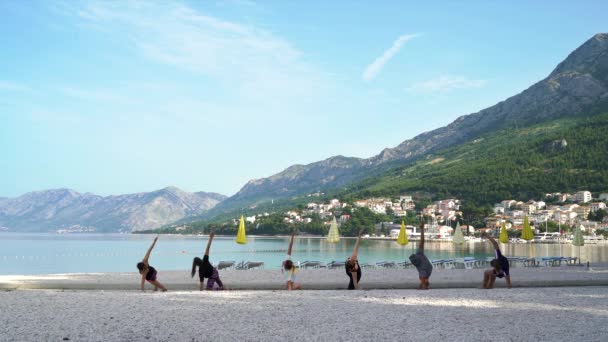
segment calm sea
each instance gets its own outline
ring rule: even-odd
[[[115,272],[135,272],[137,262],[142,259],[153,238],[151,235],[93,234],[24,234],[2,232],[0,236],[0,275],[32,274]],[[211,248],[211,261],[216,262],[221,260],[246,261],[264,261],[266,269],[278,269],[286,253],[288,238],[248,237],[248,243],[244,245],[235,244],[233,237],[216,237]],[[196,256],[202,257],[208,238],[200,236],[163,236],[159,240],[150,258],[150,264],[159,269],[166,270],[187,270],[191,265],[192,258]],[[351,254],[354,243],[354,239],[343,239],[337,244],[328,244],[324,239],[314,238],[295,238],[292,256],[295,261],[315,260],[324,262],[343,261]],[[403,262],[415,249],[418,243],[412,242],[406,246],[397,245],[394,241],[384,240],[362,240],[359,252],[360,263],[374,263],[382,261]],[[426,253],[430,259],[447,259],[457,257],[485,257],[493,255],[492,246],[487,242],[468,243],[458,246],[450,242],[426,242]],[[579,248],[568,244],[510,244],[501,246],[506,256],[528,256],[534,257],[557,256],[579,256]],[[586,245],[580,248],[580,256],[583,261],[600,262],[608,262],[608,244]]]

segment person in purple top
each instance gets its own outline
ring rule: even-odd
[[[492,244],[495,250],[495,254],[496,258],[491,261],[492,268],[485,271],[482,286],[482,288],[487,289],[493,289],[496,278],[505,278],[507,288],[511,288],[511,282],[509,268],[509,262],[507,258],[503,256],[501,252],[498,244],[494,238],[486,233],[482,233],[482,237],[486,237]]]
[[[159,237],[157,236],[148,250],[143,260],[136,265],[141,275],[141,291],[145,291],[144,285],[146,281],[155,286],[154,291],[156,291],[160,288],[164,292],[168,290],[157,280],[157,273],[156,269],[148,264],[148,260],[150,256],[151,252],[155,245]]]

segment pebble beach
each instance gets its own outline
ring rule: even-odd
[[[230,291],[197,291],[197,278],[191,278],[187,270],[159,272],[159,280],[169,288],[169,293],[153,292],[148,284],[146,293],[138,290],[138,273],[71,274],[32,276],[0,276],[0,341],[422,341],[570,341],[574,340],[605,341],[608,336],[608,267],[556,267],[512,270],[513,288],[504,289],[504,281],[498,280],[494,290],[479,290],[482,270],[436,270],[431,279],[431,291],[416,291],[417,281],[415,270],[374,269],[364,270],[360,291],[346,291],[347,279],[343,270],[301,270],[298,276],[305,290],[289,292],[282,289],[282,275],[278,270],[221,271],[221,276]]]
[[[145,293],[134,291],[21,290],[0,292],[0,341],[489,341],[605,341],[608,334],[608,292],[606,287],[560,287],[481,290],[468,288],[423,290],[365,290],[361,291],[315,290],[290,292],[277,290],[200,292],[196,291],[151,292]]]

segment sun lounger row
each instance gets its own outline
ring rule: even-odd
[[[512,257],[508,258],[511,266],[535,267],[546,266],[544,267],[566,266],[570,266],[575,265],[578,259],[575,257],[548,257],[526,258],[522,258]]]
[[[577,257],[544,257],[534,258],[508,257],[509,263],[511,267],[536,267],[543,266],[547,267],[552,266],[568,266],[577,265]],[[483,259],[470,257],[447,259],[430,260],[435,269],[476,269],[490,266],[490,261],[494,258],[490,257]],[[265,263],[261,261],[242,261],[238,263],[235,261],[219,261],[217,265],[218,270],[231,269],[243,270],[263,268]],[[341,261],[333,261],[326,263],[320,261],[310,260],[302,262],[296,262],[297,267],[304,269],[314,268],[337,269],[345,267],[345,262]],[[397,268],[415,268],[408,260],[403,262],[383,261],[372,264],[359,264],[363,268],[386,268],[390,269]]]
[[[241,261],[241,262],[237,264],[236,261],[219,261],[217,265],[218,270],[228,269],[247,270],[252,269],[263,268],[264,266],[264,262],[260,261]]]

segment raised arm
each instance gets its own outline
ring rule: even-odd
[[[292,253],[292,248],[294,240],[295,232],[291,234],[291,236],[289,245],[287,255],[291,255]]]
[[[422,219],[419,226],[420,230],[421,237],[420,235],[419,249],[422,250],[424,249],[425,236],[424,231],[424,226],[425,224],[423,219]]]
[[[148,260],[150,256],[151,252],[153,249],[158,239],[158,236],[156,236],[153,241],[153,242],[149,248],[142,262],[147,266],[148,264]]]
[[[499,245],[498,244],[494,238],[488,234],[484,232],[482,235],[484,237],[488,238],[494,247],[495,250],[497,250],[499,249]]]
[[[206,247],[205,254],[206,256],[210,256],[209,255],[211,244],[215,234],[214,235],[214,232],[210,233],[208,242]]]
[[[352,259],[350,260],[357,260],[358,252],[358,248],[360,243],[361,237],[364,231],[362,228],[359,232],[359,234],[354,247],[353,252],[350,258]]]

